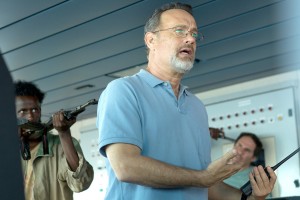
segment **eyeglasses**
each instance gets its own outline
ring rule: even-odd
[[[151,32],[154,33],[163,31],[172,30],[173,30],[176,35],[176,36],[184,38],[190,33],[193,38],[198,41],[199,39],[200,41],[204,39],[204,35],[202,33],[195,31],[190,31],[186,28],[182,27],[173,27],[171,28],[163,29]]]

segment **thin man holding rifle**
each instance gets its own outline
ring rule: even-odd
[[[75,117],[68,121],[64,115],[64,111],[62,110],[52,115],[52,120],[53,128],[58,131],[58,135],[53,135],[47,131],[34,131],[23,128],[19,128],[19,133],[21,141],[21,152],[24,159],[21,159],[24,177],[25,196],[27,200],[73,200],[73,192],[80,192],[87,189],[92,182],[94,173],[92,167],[85,159],[80,146],[77,140],[72,138],[70,128],[76,121]],[[28,120],[28,122],[37,124],[41,122],[41,105],[44,98],[44,93],[31,82],[25,82],[19,81],[15,83],[16,105],[16,113],[18,119]]]

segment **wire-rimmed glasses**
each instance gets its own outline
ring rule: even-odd
[[[157,30],[152,32],[153,33],[164,31],[170,30],[174,30],[173,31],[176,35],[176,36],[184,38],[187,37],[188,34],[192,34],[190,35],[197,41],[202,41],[204,39],[204,35],[200,32],[194,31],[193,30],[191,31],[186,28],[178,26],[175,26],[177,27],[173,27],[164,29]]]

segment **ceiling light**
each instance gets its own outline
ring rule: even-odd
[[[89,84],[85,84],[87,85],[82,85],[75,88],[75,90],[80,90],[88,88],[92,88],[96,86]]]

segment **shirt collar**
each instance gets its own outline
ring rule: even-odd
[[[137,73],[137,76],[139,76],[143,78],[150,86],[154,88],[154,87],[163,83],[165,82],[156,77],[146,70],[142,69]],[[188,90],[187,89],[188,87],[181,84],[180,85],[180,89],[181,87],[180,91],[185,94],[188,95],[190,94]]]

